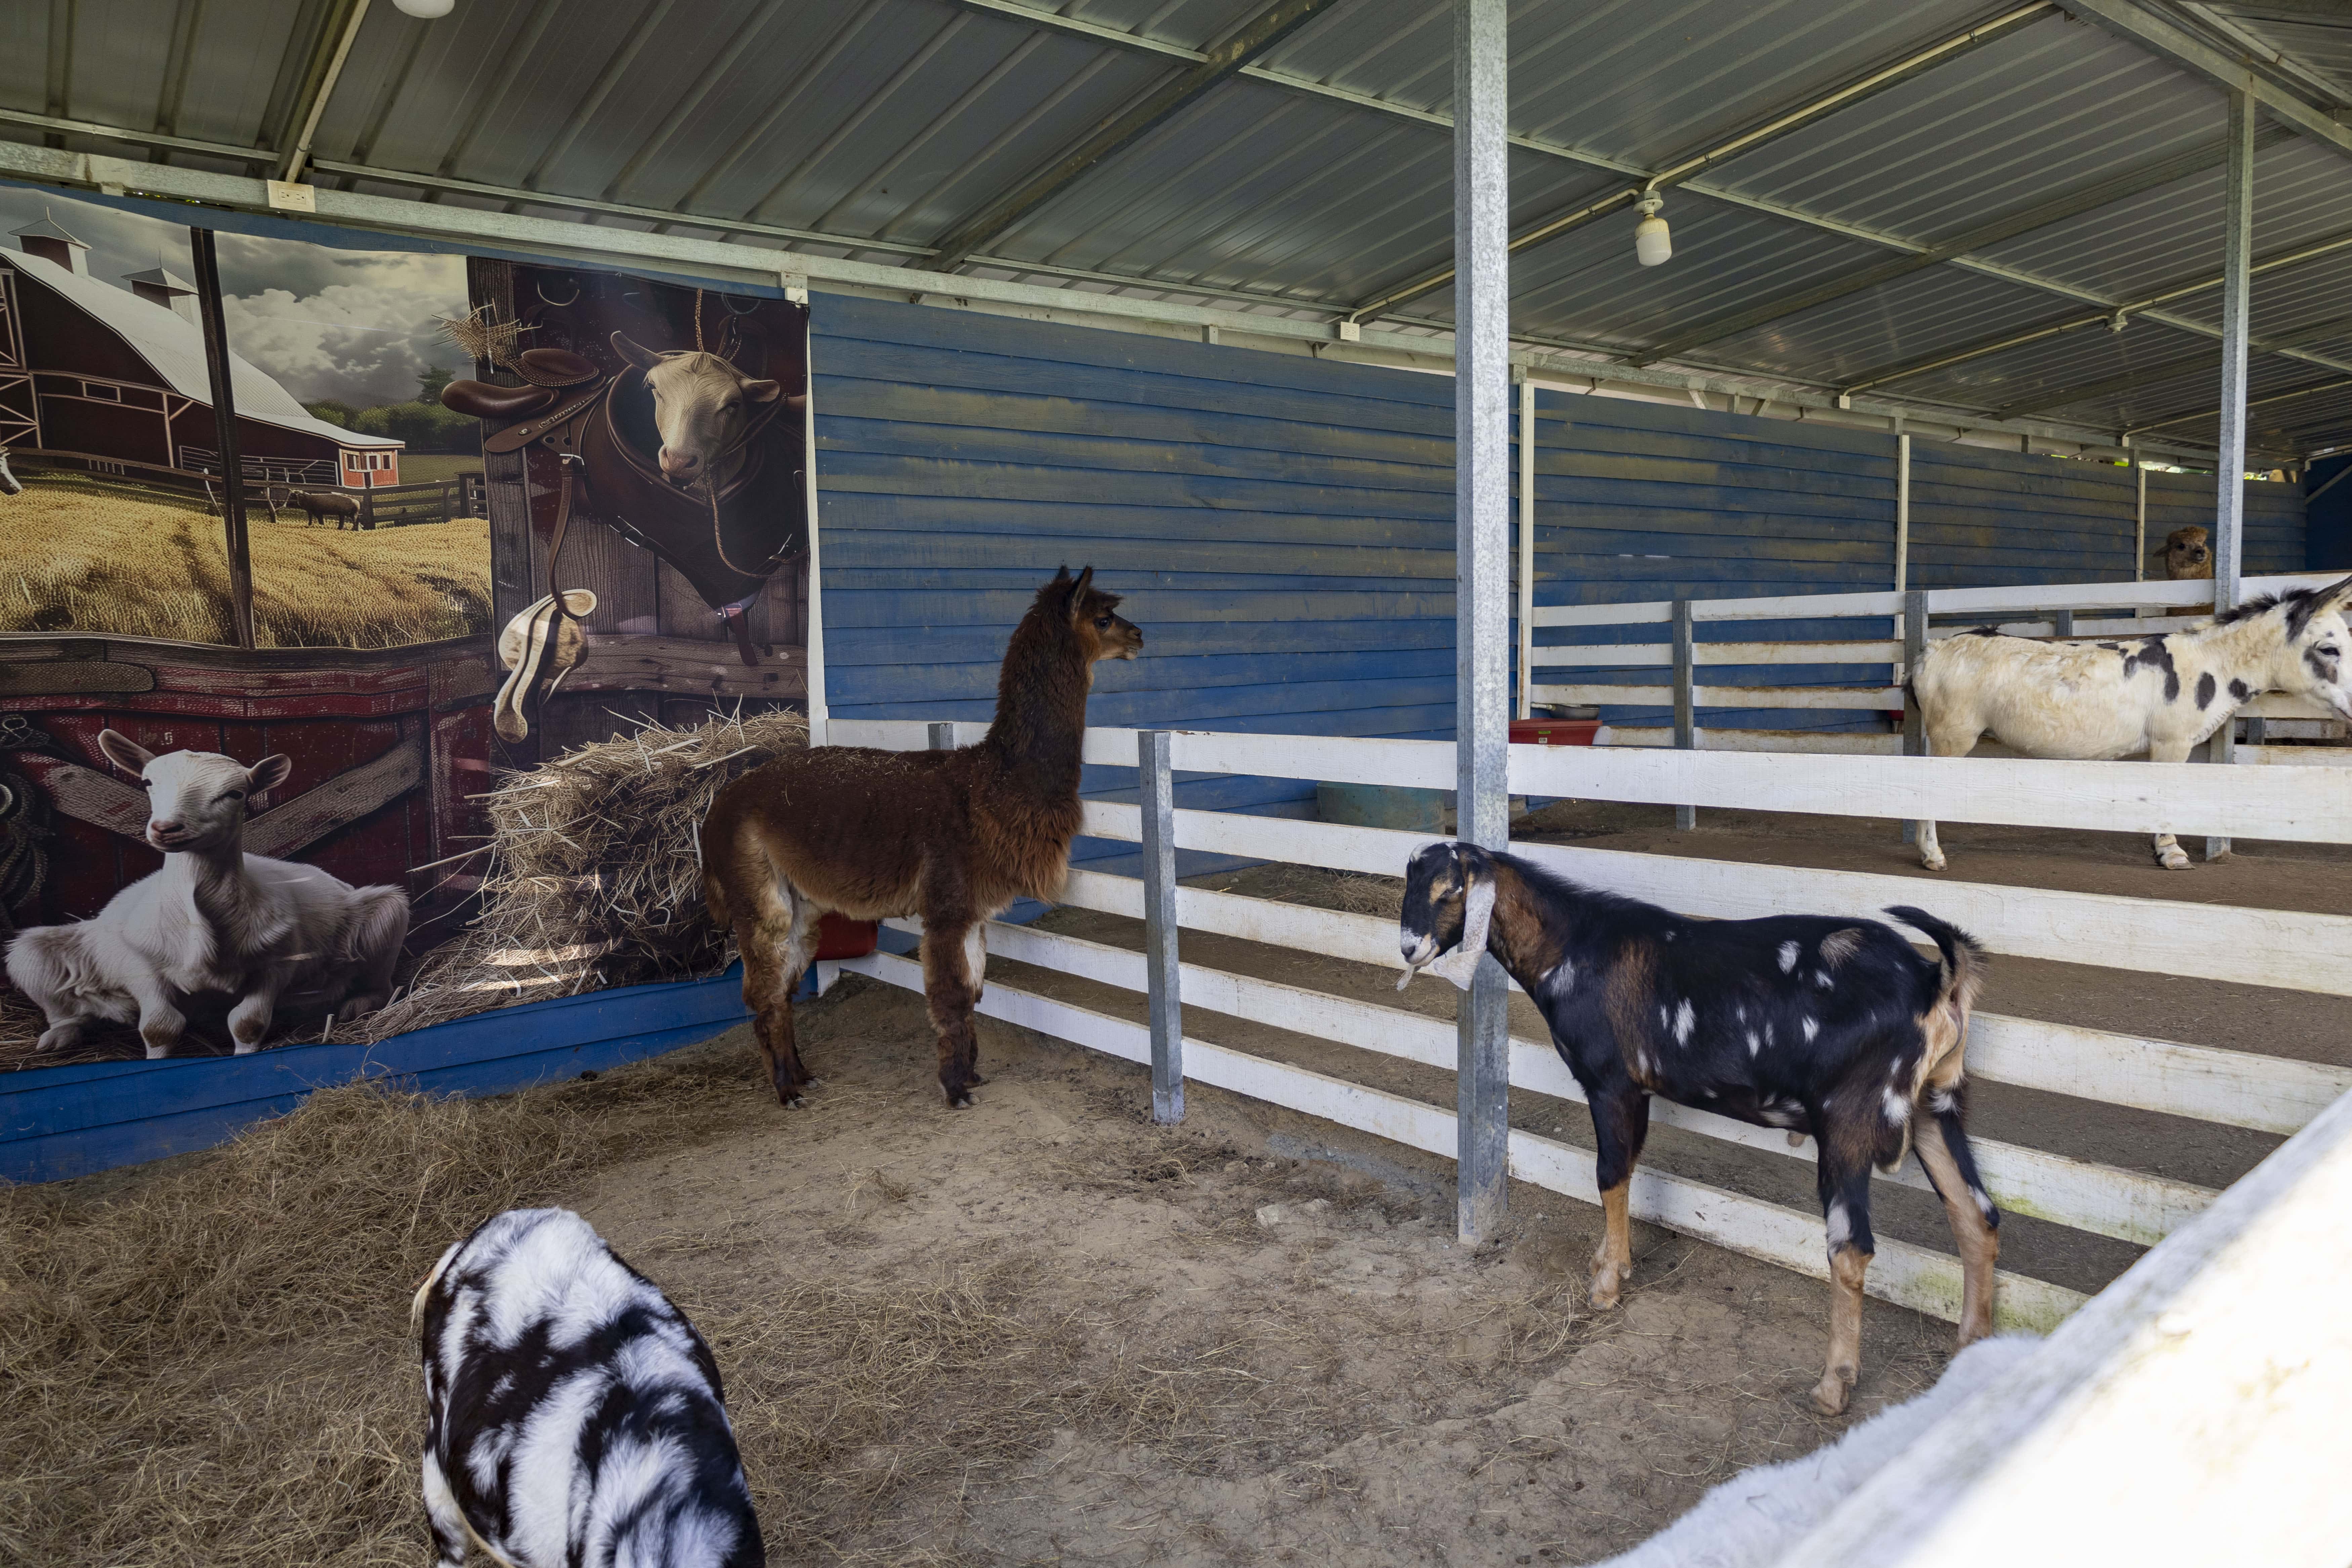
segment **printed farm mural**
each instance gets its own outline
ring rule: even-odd
[[[0,994],[0,1071],[100,1058],[240,1053],[298,1040],[366,1040],[483,1007],[644,978],[710,957],[701,939],[670,933],[631,959],[608,943],[510,937],[494,906],[515,865],[502,792],[538,784],[546,763],[650,727],[731,723],[785,736],[803,701],[808,401],[806,306],[600,272],[376,247],[358,235],[203,232],[139,207],[0,184],[0,925],[9,984]],[[585,817],[627,817],[592,791],[576,804]]]

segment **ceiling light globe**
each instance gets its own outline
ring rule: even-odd
[[[432,20],[447,16],[453,8],[454,0],[394,0],[394,7],[404,15],[421,19]]]
[[[1669,225],[1662,217],[1653,215],[1644,217],[1636,225],[1634,236],[1637,260],[1642,267],[1654,267],[1664,263],[1671,258],[1673,252]]]

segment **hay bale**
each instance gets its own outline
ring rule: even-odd
[[[718,973],[733,960],[731,939],[708,920],[700,886],[698,827],[719,789],[751,768],[807,742],[806,721],[796,712],[739,713],[682,729],[649,722],[630,733],[575,748],[537,769],[510,774],[486,798],[492,826],[480,894],[481,911],[464,936],[429,957],[388,1008],[331,1029],[327,1039],[366,1043],[493,1008],[608,987]]]

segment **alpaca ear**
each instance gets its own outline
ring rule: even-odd
[[[1094,568],[1090,565],[1084,569],[1068,591],[1067,599],[1067,608],[1070,617],[1075,621],[1082,612],[1094,573]]]
[[[123,770],[135,775],[142,773],[145,765],[153,760],[155,754],[142,747],[126,736],[109,728],[102,731],[98,740],[99,748],[107,758]]]

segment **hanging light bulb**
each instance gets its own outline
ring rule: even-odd
[[[1643,215],[1634,229],[1636,258],[1642,267],[1654,267],[1670,259],[1673,253],[1669,226],[1659,215],[1663,205],[1663,196],[1654,189],[1643,191],[1637,203],[1637,208]]]
[[[422,19],[436,19],[448,15],[453,7],[454,0],[394,0],[394,7],[404,15]]]

